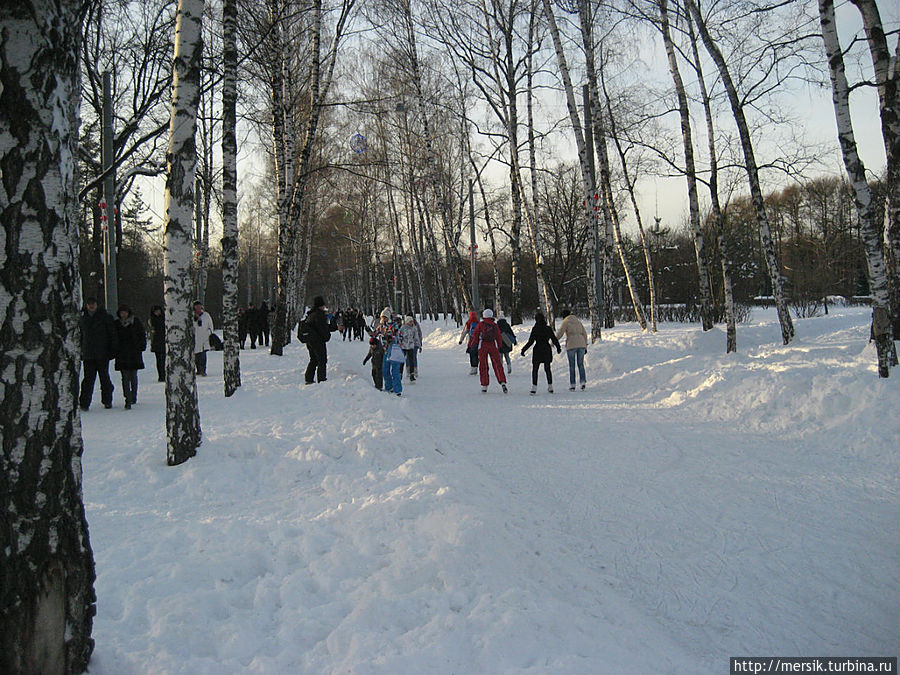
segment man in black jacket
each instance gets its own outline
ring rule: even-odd
[[[320,296],[315,296],[312,308],[305,319],[310,328],[309,335],[306,345],[309,352],[310,360],[305,372],[305,384],[312,384],[315,376],[317,382],[324,382],[326,378],[327,348],[326,343],[330,338],[330,334],[334,329],[329,324],[325,310],[325,300]]]
[[[101,390],[101,400],[104,408],[112,408],[113,385],[109,373],[109,360],[115,356],[117,351],[117,337],[113,317],[99,306],[95,297],[87,297],[80,324],[81,332],[81,344],[83,367],[83,379],[81,384],[79,402],[81,410],[88,411],[92,399],[95,380],[99,375]]]

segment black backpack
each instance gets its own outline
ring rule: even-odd
[[[308,320],[308,315],[305,319],[300,322],[297,335],[299,341],[304,344],[308,342],[312,336],[312,327]]]

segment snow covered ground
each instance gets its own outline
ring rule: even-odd
[[[482,395],[452,324],[426,324],[419,381],[398,398],[373,389],[363,343],[329,342],[329,382],[303,387],[306,350],[295,342],[280,359],[260,350],[241,352],[243,386],[230,401],[222,393],[221,353],[210,354],[210,376],[199,382],[204,440],[197,456],[180,467],[166,467],[163,386],[145,369],[135,410],[124,411],[116,373],[115,409],[83,413],[85,501],[97,566],[98,611],[91,673],[102,675],[137,673],[727,673],[729,656],[898,655],[900,641],[900,371],[886,382],[876,377],[866,309],[846,309],[796,323],[798,339],[784,348],[773,310],[759,310],[738,330],[739,354],[726,356],[721,329],[704,334],[695,326],[664,324],[656,335],[642,335],[634,325],[618,326],[587,351],[588,389],[568,392],[565,353],[554,361],[556,392],[529,397],[530,357],[514,357],[508,396],[495,383]],[[531,326],[519,326],[520,347]]]

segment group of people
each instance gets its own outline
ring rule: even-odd
[[[343,340],[363,340],[366,327],[366,322],[364,313],[360,310],[353,308],[349,308],[342,310],[338,310],[333,316]]]
[[[120,371],[125,408],[130,409],[137,400],[138,381],[137,371],[144,368],[142,355],[146,347],[146,335],[141,321],[133,315],[131,308],[125,304],[119,305],[115,319],[101,307],[95,297],[87,297],[80,321],[83,374],[79,396],[79,405],[82,411],[88,411],[92,400],[95,383],[99,378],[101,391],[101,404],[107,409],[112,408],[114,386],[109,375],[109,361],[114,360],[115,370]]]
[[[405,366],[410,383],[415,383],[418,377],[418,354],[422,349],[422,334],[421,327],[412,315],[403,316],[393,313],[390,307],[386,307],[380,312],[378,324],[370,329],[369,352],[362,362],[372,361],[372,378],[376,388],[398,396],[402,396],[402,381]]]
[[[238,308],[238,327],[240,348],[245,349],[246,339],[250,338],[250,349],[256,349],[257,342],[261,347],[270,345],[270,310],[264,300],[257,309],[253,302],[249,303],[248,308]]]
[[[317,296],[298,330],[298,339],[307,346],[310,360],[304,374],[305,384],[327,380],[327,344],[333,332],[340,332],[344,339],[354,339],[365,330],[369,335],[369,351],[363,361],[364,365],[370,361],[374,386],[383,391],[402,396],[404,369],[411,384],[418,379],[418,355],[422,350],[422,330],[414,316],[395,314],[390,307],[383,308],[374,326],[367,326],[362,311],[350,309],[328,314],[323,296]],[[107,364],[114,359],[115,370],[120,371],[126,410],[137,402],[138,380],[137,371],[144,368],[142,355],[148,344],[143,325],[127,304],[119,305],[115,319],[99,306],[96,297],[87,297],[81,319],[83,375],[78,402],[82,410],[89,410],[96,380],[100,379],[101,401],[105,408],[111,408],[114,389]],[[517,343],[515,332],[505,318],[495,319],[492,309],[485,309],[479,319],[477,312],[471,312],[459,338],[460,345],[466,339],[471,375],[479,374],[482,393],[488,391],[491,367],[504,393],[508,393],[507,378],[512,369],[510,354]],[[542,312],[535,313],[535,324],[521,352],[523,356],[532,346],[532,395],[536,395],[539,371],[543,366],[549,393],[553,393],[552,364],[554,347],[559,354],[562,349],[559,339],[565,336],[569,368],[569,390],[576,390],[576,369],[582,390],[587,386],[584,361],[587,345],[587,332],[581,321],[567,310],[562,310],[560,328],[554,332]],[[196,374],[207,375],[207,353],[212,347],[215,325],[199,300],[193,303],[194,355]],[[269,343],[268,310],[263,302],[259,309],[239,310],[239,326],[242,349],[249,334],[252,348]],[[150,348],[156,359],[158,381],[165,382],[166,325],[162,306],[154,304],[149,316]]]
[[[535,324],[526,343],[520,351],[523,356],[532,345],[532,385],[529,394],[536,395],[539,371],[543,365],[549,394],[554,392],[551,366],[554,347],[558,355],[562,349],[558,338],[565,336],[567,356],[569,363],[569,390],[574,391],[576,387],[575,377],[577,368],[581,390],[586,388],[586,377],[584,361],[587,345],[586,329],[579,319],[565,309],[561,313],[562,323],[555,333],[542,312],[535,313]],[[493,311],[485,308],[480,321],[476,312],[471,312],[459,338],[459,345],[467,339],[467,350],[470,360],[470,375],[479,374],[482,393],[487,393],[490,382],[489,359],[496,378],[504,393],[508,393],[506,374],[512,372],[509,355],[517,341],[514,331],[504,318],[495,321]],[[504,373],[502,358],[506,361],[507,369]]]
[[[109,375],[109,362],[114,360],[114,369],[120,372],[125,410],[137,403],[138,383],[138,371],[145,368],[143,354],[147,347],[147,336],[143,324],[127,304],[119,304],[115,318],[99,305],[96,297],[86,297],[80,323],[83,374],[79,395],[79,405],[82,411],[90,410],[95,384],[99,378],[102,404],[106,409],[113,408],[113,392],[115,388]],[[197,375],[206,377],[207,353],[212,347],[214,328],[212,320],[200,301],[194,301],[192,315],[194,352],[194,363]],[[151,308],[148,323],[150,334],[150,350],[155,356],[158,381],[163,383],[166,378],[166,324],[162,306],[156,304]]]

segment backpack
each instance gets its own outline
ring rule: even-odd
[[[496,323],[485,321],[481,330],[481,342],[496,342],[499,336],[499,329]]]
[[[309,322],[308,317],[300,322],[297,335],[299,342],[306,344],[310,339],[312,335],[312,327]]]

